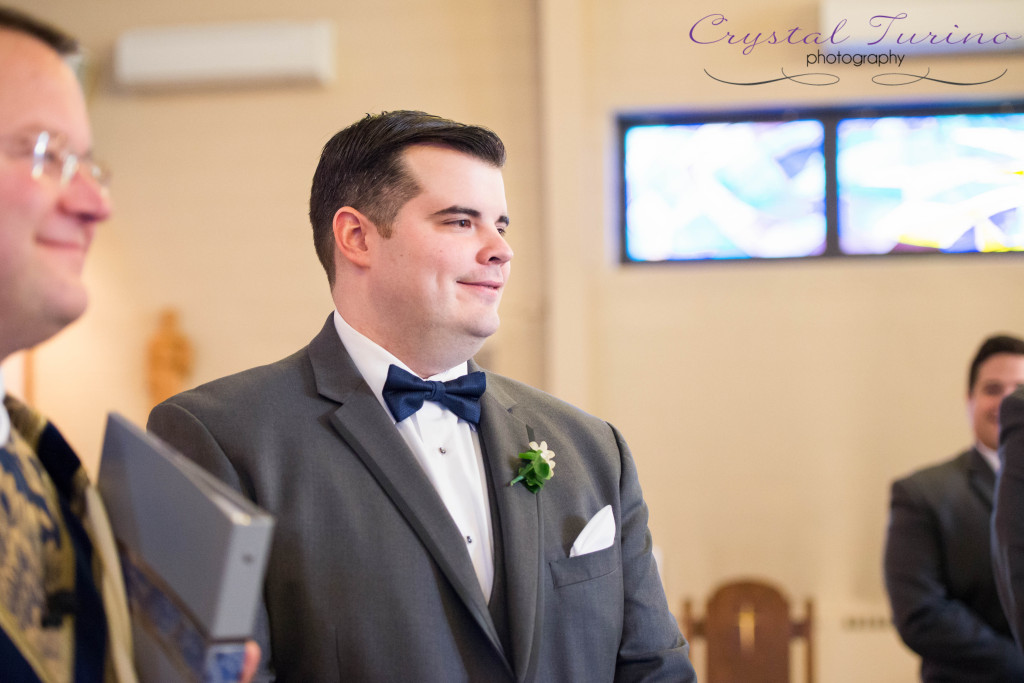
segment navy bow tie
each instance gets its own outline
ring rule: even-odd
[[[460,418],[474,424],[478,424],[480,419],[479,399],[486,387],[486,375],[482,372],[473,372],[446,382],[424,380],[394,365],[390,365],[382,393],[385,403],[398,423],[418,411],[425,401],[439,403]]]

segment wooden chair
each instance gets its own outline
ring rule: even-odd
[[[705,617],[693,618],[691,600],[685,599],[683,609],[683,629],[686,639],[701,638],[705,640],[707,669],[704,683],[790,683],[790,640],[802,637],[805,641],[805,667],[807,683],[814,682],[813,651],[813,600],[806,600],[806,617],[802,620],[791,620],[788,599],[775,587],[759,580],[737,580],[720,585],[707,602]]]

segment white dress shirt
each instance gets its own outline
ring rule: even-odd
[[[395,426],[432,483],[466,542],[467,549],[485,598],[489,600],[494,578],[493,549],[487,484],[479,438],[473,425],[461,419],[439,404],[426,400],[418,411]],[[386,350],[354,329],[335,310],[334,321],[338,335],[360,373],[390,418],[395,421],[384,401],[382,394],[389,366],[393,364],[416,375],[411,369]],[[467,374],[467,363],[463,362],[456,367],[425,379],[437,381],[447,381]]]

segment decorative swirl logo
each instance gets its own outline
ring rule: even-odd
[[[780,68],[783,77],[754,82],[734,82],[725,80],[712,75],[704,68],[704,73],[714,80],[723,83],[732,85],[749,86],[762,85],[787,80],[793,81],[800,84],[819,87],[822,86],[832,85],[839,82],[840,78],[833,74],[818,72],[810,72],[802,74],[790,75],[786,74],[784,70]],[[814,82],[816,77],[820,82]]]
[[[879,85],[894,87],[911,84],[919,82],[923,80],[931,81],[948,85],[961,86],[972,86],[990,83],[1000,78],[1007,73],[1007,69],[992,79],[976,82],[960,82],[928,77],[930,73],[930,67],[924,75],[916,75],[907,73],[893,72],[878,74],[872,77],[871,81]]]
[[[840,77],[834,74],[819,72],[811,72],[792,75],[786,74],[784,69],[780,69],[783,77],[751,82],[736,82],[723,79],[711,74],[708,70],[704,69],[705,74],[713,80],[726,84],[742,86],[753,86],[769,84],[787,80],[806,85],[818,87],[832,85],[840,82]],[[892,87],[912,84],[925,80],[955,86],[975,86],[993,82],[1001,78],[1007,73],[1008,69],[996,76],[987,80],[972,82],[961,82],[930,77],[930,67],[923,75],[895,72],[891,72],[875,75],[871,79],[875,84]]]

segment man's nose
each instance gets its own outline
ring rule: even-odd
[[[66,186],[62,188],[60,202],[63,209],[67,212],[75,215],[81,220],[92,222],[100,222],[109,218],[112,211],[112,202],[107,188],[101,184],[80,166],[69,180]]]

